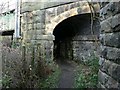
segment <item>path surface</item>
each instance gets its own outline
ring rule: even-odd
[[[58,61],[57,59],[57,62],[59,66],[61,69],[61,73],[60,78],[58,84],[58,88],[72,88],[74,83],[75,69],[76,71],[77,64],[71,61],[64,60],[64,61],[59,59]]]

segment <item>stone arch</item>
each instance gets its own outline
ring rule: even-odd
[[[70,3],[72,4],[62,5],[57,7],[46,9],[45,20],[45,26],[46,24],[45,29],[45,34],[52,34],[54,29],[56,26],[57,25],[64,20],[70,17],[80,14],[90,13],[90,9],[88,3],[86,2],[77,1],[79,2]],[[100,10],[99,9],[99,8],[98,4],[95,5],[96,11]]]
[[[82,61],[89,60],[90,57],[94,55],[97,56],[98,54],[98,52],[97,52],[99,49],[97,44],[99,44],[99,37],[98,39],[99,33],[99,22],[96,18],[96,20],[94,20],[93,29],[93,34],[91,34],[91,14],[89,13],[85,14],[82,14],[73,16],[64,20],[58,24],[55,28],[53,32],[54,37],[55,35],[54,46],[54,52],[55,60],[59,59],[60,58],[66,59],[69,60],[78,60]]]

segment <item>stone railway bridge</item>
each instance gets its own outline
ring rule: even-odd
[[[93,35],[91,35],[91,19],[90,8],[87,2],[75,1],[73,2],[54,2],[46,3],[48,2],[43,3],[39,2],[33,2],[25,3],[25,1],[22,5],[21,12],[22,17],[21,18],[21,33],[23,40],[22,39],[22,44],[28,47],[32,44],[39,45],[43,51],[44,52],[40,52],[45,56],[41,56],[42,57],[46,56],[45,57],[46,60],[44,61],[49,61],[53,60],[53,54],[55,53],[54,57],[61,56],[64,58],[76,59],[80,59],[84,60],[89,57],[91,56],[91,54],[98,48],[94,45],[93,45],[95,41],[94,39],[96,39],[98,43],[99,29],[99,24],[98,20],[94,20],[94,26]],[[95,11],[99,12],[99,6],[96,2],[94,5]],[[84,50],[89,51],[87,54]],[[81,52],[82,50],[82,54]]]
[[[46,63],[51,63],[55,56],[56,57],[68,58],[74,60],[80,60],[84,61],[89,59],[90,56],[95,55],[99,55],[100,60],[99,61],[100,66],[99,73],[99,87],[104,88],[116,88],[120,89],[120,2],[106,2],[100,3],[100,7],[100,9],[98,3],[94,3],[94,7],[96,12],[100,10],[101,11],[97,14],[100,14],[100,19],[94,19],[93,24],[93,29],[91,32],[91,12],[89,6],[87,2],[75,1],[70,0],[72,1],[70,2],[23,2],[21,8],[21,28],[22,44],[23,46],[24,44],[27,49],[27,53],[31,52],[32,55],[34,55],[34,59],[35,61],[39,55],[39,59],[46,61]]]

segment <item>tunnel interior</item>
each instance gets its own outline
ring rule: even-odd
[[[90,35],[91,33],[91,15],[89,12],[88,14],[84,14],[76,15],[66,19],[61,22],[54,28],[53,35],[55,36],[54,45],[54,57],[55,59],[60,58],[73,59],[73,39],[75,36],[86,35]],[[95,29],[94,28],[97,28],[95,27],[97,26],[93,27],[93,33],[96,35],[99,35],[99,32]],[[97,21],[94,21],[93,25],[96,24]]]

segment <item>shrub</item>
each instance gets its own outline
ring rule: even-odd
[[[93,56],[90,58],[91,59],[85,62],[83,62],[80,64],[79,65],[78,69],[76,73],[75,82],[74,87],[77,88],[97,88],[98,80],[98,71],[99,69],[98,58],[94,56]]]
[[[2,47],[2,70],[3,68],[2,77],[3,75],[2,80],[3,88],[16,88],[14,87],[21,88],[35,88],[39,87],[39,85],[41,81],[41,79],[45,78],[50,74],[52,73],[52,69],[50,68],[48,67],[50,66],[45,65],[45,63],[43,61],[38,59],[36,62],[33,62],[32,57],[33,59],[32,55],[33,57],[32,53],[25,52],[27,51],[26,50],[24,46],[22,49],[22,53],[20,49],[21,48],[12,49],[14,48],[6,47]],[[32,65],[35,64],[34,66]]]

